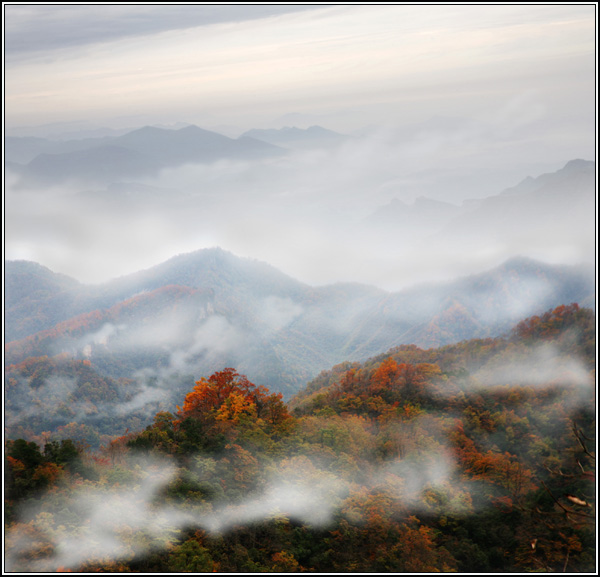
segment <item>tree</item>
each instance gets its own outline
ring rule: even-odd
[[[169,556],[169,569],[173,572],[190,572],[195,573],[212,572],[216,570],[215,564],[208,550],[200,545],[196,540],[191,539],[176,547]]]
[[[243,415],[265,420],[271,425],[277,425],[290,418],[289,414],[280,394],[269,394],[267,387],[254,385],[243,375],[238,374],[233,368],[227,368],[222,371],[216,372],[207,379],[203,378],[197,381],[193,391],[187,394],[185,398],[183,408],[178,408],[178,414],[180,421],[188,418],[192,418],[207,424],[213,424],[217,421],[237,423]]]

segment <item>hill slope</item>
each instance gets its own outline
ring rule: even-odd
[[[455,571],[468,573],[593,572],[595,564],[594,415],[595,319],[592,311],[569,304],[519,322],[506,338],[478,339],[425,351],[413,345],[400,346],[362,363],[344,363],[322,373],[286,407],[280,398],[230,368],[199,376],[196,386],[178,392],[178,410],[157,412],[145,429],[131,417],[126,431],[118,409],[135,415],[131,383],[100,379],[85,361],[36,359],[10,370],[9,396],[26,404],[28,422],[48,427],[65,416],[91,423],[61,425],[48,443],[48,428],[38,435],[13,425],[10,432],[28,436],[6,442],[7,558],[11,570],[20,571],[220,572],[427,573]],[[45,411],[42,423],[30,406],[41,399],[48,406],[59,393],[66,399],[58,412]],[[113,433],[100,438],[95,428],[112,419]],[[92,455],[83,444],[102,441],[105,448]],[[45,386],[43,371],[51,372],[55,387]],[[68,547],[84,534],[86,547]],[[40,556],[41,547],[58,553]],[[18,517],[24,505],[28,517]]]
[[[450,283],[420,286],[394,294],[356,283],[311,288],[262,263],[237,257],[220,249],[209,249],[174,257],[161,265],[99,285],[81,286],[68,281],[66,286],[54,287],[52,273],[34,299],[20,290],[7,291],[6,362],[12,364],[24,362],[29,357],[65,355],[88,360],[102,373],[115,378],[154,378],[164,388],[172,376],[211,372],[225,366],[235,366],[249,377],[289,396],[322,369],[345,360],[361,360],[394,346],[411,343],[421,346],[438,346],[466,339],[501,334],[519,319],[565,302],[593,303],[594,281],[592,272],[583,268],[551,266],[525,259],[514,259],[493,270]],[[18,270],[36,265],[7,263],[7,285],[17,288],[24,278]]]

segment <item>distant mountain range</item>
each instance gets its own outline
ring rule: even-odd
[[[284,154],[284,149],[263,141],[244,136],[234,139],[191,125],[175,130],[147,126],[115,137],[88,138],[79,140],[59,141],[28,137],[7,137],[5,143],[5,159],[8,165],[28,183],[53,184],[69,181],[104,184],[129,178],[155,176],[161,169],[191,163],[203,164],[222,159],[237,160],[255,159]]]
[[[527,259],[513,259],[491,271],[449,283],[421,286],[395,293],[360,284],[339,284],[313,288],[289,277],[265,263],[240,258],[220,249],[208,249],[172,258],[161,265],[99,285],[83,285],[29,261],[8,261],[6,265],[5,346],[7,364],[23,362],[27,357],[64,355],[88,359],[98,371],[113,377],[131,377],[141,370],[186,372],[197,377],[226,366],[234,366],[249,377],[289,396],[323,369],[346,360],[361,360],[397,345],[413,343],[423,347],[439,346],[470,338],[497,335],[510,328],[518,320],[564,303],[594,304],[594,273],[586,268],[547,265]]]
[[[413,243],[419,242],[431,248],[442,247],[457,254],[474,246],[483,246],[508,253],[514,252],[514,247],[525,246],[541,255],[548,249],[577,250],[588,246],[588,254],[595,245],[595,211],[596,195],[595,162],[578,159],[570,161],[560,170],[533,178],[529,177],[517,185],[491,197],[463,202],[462,206],[420,197],[410,206],[396,199],[376,210],[361,223],[361,231],[369,237],[388,242]],[[593,255],[585,254],[586,259]]]
[[[577,159],[568,162],[561,170],[525,180],[515,187],[504,191],[498,195],[484,199],[471,210],[467,211],[449,224],[447,228],[441,231],[440,235],[460,233],[463,238],[481,238],[482,234],[503,237],[517,231],[523,234],[534,234],[539,229],[551,228],[559,234],[566,229],[567,233],[585,231],[591,234],[594,230],[595,183],[595,162]]]
[[[244,133],[242,137],[249,137],[275,145],[290,148],[324,148],[339,145],[351,137],[315,125],[305,129],[294,127],[285,127],[278,129],[253,129]]]
[[[340,144],[350,137],[316,126],[305,129],[290,127],[274,130],[253,129],[235,139],[191,125],[176,129],[171,129],[148,126],[119,135],[66,140],[56,140],[27,136],[21,137],[9,136],[5,137],[5,164],[28,184],[56,184],[68,181],[91,184],[108,184],[127,179],[156,176],[161,169],[192,163],[203,164],[225,159],[232,160],[247,160],[284,155],[287,149],[322,148]]]
[[[413,230],[417,227],[420,233],[436,230],[449,222],[464,211],[461,207],[448,203],[423,197],[419,197],[410,205],[395,198],[387,204],[375,210],[373,214],[366,218],[364,223],[367,227],[375,230],[388,229]]]

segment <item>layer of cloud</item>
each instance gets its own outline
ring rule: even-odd
[[[251,129],[259,117],[264,120],[293,111],[321,114],[345,109],[345,124],[355,118],[354,129],[391,116],[405,120],[422,116],[424,110],[491,113],[491,107],[533,88],[546,96],[548,104],[521,119],[534,120],[540,109],[569,116],[574,101],[593,120],[594,6],[440,6],[434,18],[427,6],[151,6],[88,6],[7,6],[7,54],[38,55],[37,61],[17,62],[8,69],[6,87],[6,117],[9,125],[72,120],[123,117],[134,113],[155,115],[158,122],[195,121],[241,125]],[[590,99],[580,98],[584,90],[591,90]],[[279,14],[277,21],[264,17]]]
[[[4,6],[6,56],[10,60],[33,53],[45,53],[46,57],[54,49],[77,49],[85,45],[106,42],[121,38],[152,35],[167,31],[199,27],[218,23],[247,21],[300,11],[318,9],[319,6],[217,5],[100,5],[89,4],[85,5],[38,5],[34,6],[12,5]]]

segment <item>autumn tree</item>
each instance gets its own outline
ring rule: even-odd
[[[250,446],[270,444],[289,432],[294,420],[289,414],[281,393],[271,394],[266,387],[254,384],[231,368],[226,368],[196,382],[194,389],[185,396],[183,407],[179,407],[173,424],[180,452],[187,453],[200,449],[207,451],[222,451],[226,445],[235,442]]]
[[[269,394],[267,387],[254,385],[244,375],[240,375],[233,368],[227,368],[222,371],[216,372],[207,379],[203,378],[196,382],[193,391],[186,395],[183,408],[178,408],[179,419],[192,418],[204,421],[220,420],[225,421],[229,420],[236,421],[244,414],[252,415],[265,420],[272,424],[277,424],[288,418],[289,414],[282,400],[282,394]]]

